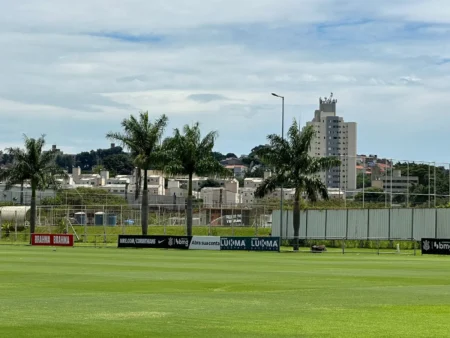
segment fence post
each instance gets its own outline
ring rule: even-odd
[[[434,238],[438,238],[438,210],[439,209],[435,208],[435,233]]]
[[[104,242],[105,244],[107,239],[106,236],[106,225],[107,211],[109,210],[105,209],[105,206],[103,206],[103,222],[104,238]]]
[[[414,239],[414,256],[416,256],[416,242]]]
[[[307,239],[308,235],[308,221],[309,209],[305,209],[306,214],[305,217],[306,221],[304,222],[306,223],[305,226],[305,240]]]
[[[87,241],[87,222],[83,222],[86,224],[83,224],[84,228],[84,238],[83,242],[86,243]]]
[[[211,236],[212,230],[211,225],[212,227],[211,222],[211,218],[210,216],[210,220],[208,224],[208,235]]]
[[[370,236],[370,210],[368,207],[367,212],[367,240],[369,240]]]
[[[233,217],[232,215],[232,230],[231,228],[232,232],[232,236],[234,236],[235,231],[234,230],[235,219],[234,214],[235,210],[234,212],[234,207],[232,210]],[[241,216],[241,223],[242,221],[242,214]]]
[[[120,223],[122,227],[122,235],[126,234],[125,233],[125,228],[123,220],[123,207],[121,204],[120,209]]]
[[[66,206],[66,222],[65,220],[66,228],[66,234],[70,233],[69,232],[69,209],[67,205]]]
[[[18,226],[17,221],[18,223],[17,215],[17,211],[15,211],[15,242],[17,242],[17,224]]]
[[[342,254],[345,254],[345,238],[343,238],[342,243]]]
[[[325,212],[325,230],[324,228],[325,236],[325,241],[327,238],[327,231],[328,215],[328,209],[326,209]]]
[[[348,233],[349,217],[349,210],[347,207],[346,212],[346,227],[345,238],[348,238]]]
[[[411,208],[411,239],[414,240],[414,208]]]
[[[0,241],[2,238],[2,212],[0,208]]]
[[[387,209],[389,210],[388,213],[388,239],[390,242],[391,236],[391,209]]]
[[[166,230],[167,225],[165,222],[163,226],[163,232],[165,236],[166,234],[167,228]],[[178,218],[177,217],[175,223],[177,226],[178,222]],[[173,224],[168,224],[171,225]]]
[[[258,221],[256,215],[255,216],[255,236],[258,236]],[[255,213],[257,213],[256,211]]]
[[[161,225],[161,207],[162,206],[158,205],[158,224]],[[163,224],[165,228],[166,223],[165,225],[165,221]]]

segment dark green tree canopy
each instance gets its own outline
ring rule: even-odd
[[[0,180],[5,182],[5,189],[10,189],[15,185],[20,184],[27,180],[31,185],[37,189],[57,188],[61,185],[57,178],[67,178],[68,176],[64,170],[56,164],[56,154],[49,151],[44,151],[45,141],[44,135],[37,139],[25,137],[25,145],[24,149],[18,148],[8,148],[7,153],[12,159],[12,163],[8,168],[3,170],[0,175]]]
[[[217,136],[217,132],[211,131],[203,138],[201,138],[201,133],[198,122],[191,127],[185,124],[182,134],[178,128],[174,130],[174,135],[164,140],[163,147],[167,163],[164,170],[171,175],[191,175],[195,173],[200,176],[216,175],[225,177],[231,175],[231,172],[222,166],[215,157],[213,151],[214,143]]]
[[[59,178],[66,179],[68,176],[64,170],[56,164],[55,159],[56,153],[49,151],[43,151],[45,144],[45,136],[36,139],[25,136],[24,149],[16,148],[7,148],[8,154],[12,156],[13,160],[11,165],[0,173],[0,181],[5,182],[5,190],[11,189],[14,185],[26,182],[30,183],[32,192],[30,210],[30,232],[32,235],[35,231],[36,221],[36,190],[41,189],[52,188],[56,189],[60,187]]]
[[[159,146],[162,134],[167,124],[168,119],[166,115],[163,115],[157,119],[153,123],[150,121],[148,112],[141,112],[139,115],[139,119],[132,115],[128,118],[124,119],[121,124],[123,128],[123,133],[111,132],[107,134],[107,138],[121,142],[125,147],[129,149],[134,160],[134,164],[139,168],[147,171],[153,164],[153,166],[161,161],[160,147]]]

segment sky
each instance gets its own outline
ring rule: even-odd
[[[285,130],[295,117],[302,125],[312,119],[320,97],[326,97],[333,91],[339,116],[358,125],[358,154],[373,154],[399,160],[449,162],[450,89],[450,2],[442,0],[385,0],[371,1],[349,0],[208,0],[127,0],[24,0],[18,1],[0,0],[0,149],[23,144],[23,134],[35,138],[45,133],[48,146],[55,144],[67,154],[110,146],[105,134],[110,131],[120,131],[120,122],[132,114],[147,110],[153,119],[165,113],[170,119],[165,135],[169,136],[175,128],[198,121],[204,133],[213,130],[219,131],[215,149],[224,153],[247,154],[254,146],[266,143],[267,134],[281,133],[281,100],[270,95],[272,91],[285,96]]]

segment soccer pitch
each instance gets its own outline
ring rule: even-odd
[[[448,257],[438,257],[364,254],[358,255],[287,253],[181,251],[142,249],[128,249],[60,248],[56,249],[19,246],[0,246],[0,337],[7,337],[448,337],[450,330],[450,270]]]

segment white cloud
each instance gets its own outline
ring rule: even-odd
[[[169,114],[171,128],[200,119],[205,129],[217,129],[221,134],[218,145],[221,150],[242,153],[265,140],[266,134],[279,131],[280,102],[269,94],[274,91],[286,96],[286,125],[295,117],[302,116],[303,121],[311,119],[319,96],[328,96],[332,90],[338,100],[338,111],[345,119],[359,122],[359,149],[368,152],[404,152],[400,145],[392,151],[392,144],[411,145],[418,156],[442,156],[442,149],[430,150],[413,145],[418,139],[410,133],[427,129],[437,131],[450,120],[443,107],[448,106],[450,38],[441,32],[448,31],[447,4],[435,1],[423,2],[382,1],[375,3],[335,0],[188,1],[175,0],[168,2],[155,1],[81,0],[76,2],[63,0],[25,0],[0,4],[0,47],[0,115],[9,122],[0,136],[0,145],[21,143],[23,130],[30,135],[48,134],[48,143],[57,143],[72,151],[108,146],[104,136],[107,131],[119,129],[121,118],[145,109],[154,116],[164,113]]]

